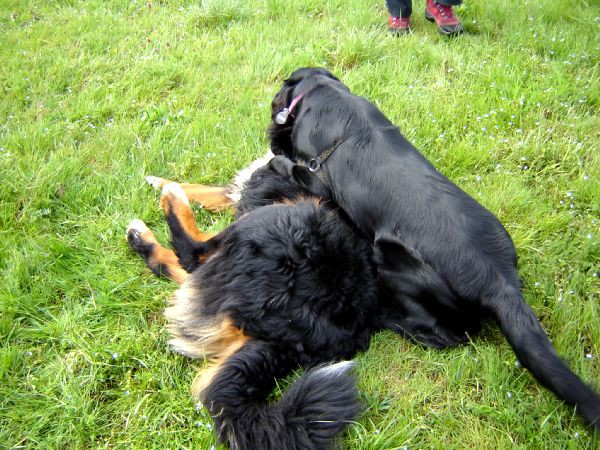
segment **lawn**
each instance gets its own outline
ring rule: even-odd
[[[188,388],[199,364],[169,352],[162,310],[175,285],[154,277],[127,247],[123,236],[129,220],[141,217],[165,243],[168,237],[155,192],[143,181],[146,174],[209,184],[227,183],[236,171],[267,150],[265,132],[270,116],[270,101],[283,79],[297,67],[319,65],[334,71],[355,93],[370,98],[443,173],[498,216],[516,242],[525,299],[532,305],[559,352],[577,374],[600,390],[600,120],[600,3],[571,0],[557,1],[468,0],[457,10],[468,32],[457,39],[443,38],[423,16],[423,1],[414,2],[413,35],[395,39],[387,33],[384,0],[28,1],[0,0],[0,444],[4,448],[217,448],[207,413],[191,401]],[[356,373],[366,410],[341,439],[344,449],[443,448],[594,448],[597,443],[572,410],[536,383],[520,365],[498,329],[492,325],[467,346],[443,351],[424,349],[387,331],[374,336],[370,350],[358,356]],[[229,213],[213,214],[197,209],[201,228],[218,231],[233,219]]]

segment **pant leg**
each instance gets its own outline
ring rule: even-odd
[[[442,5],[453,6],[455,6],[460,5],[462,2],[462,0],[438,0],[436,1]]]
[[[411,16],[412,12],[412,0],[386,0],[386,4],[388,11],[390,15],[395,17],[399,16],[405,18]]]

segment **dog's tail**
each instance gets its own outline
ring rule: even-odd
[[[359,413],[361,409],[354,378],[349,374],[354,362],[343,362],[322,366],[309,370],[286,390],[278,402],[270,404],[266,400],[274,385],[276,377],[284,376],[292,367],[287,358],[271,344],[257,341],[250,341],[224,363],[204,392],[203,401],[214,420],[215,428],[220,440],[229,444],[232,449],[240,450],[251,449],[327,449],[333,447],[335,436],[347,426]]]
[[[576,411],[588,423],[600,431],[600,397],[577,377],[559,357],[534,313],[524,300],[519,290],[502,279],[489,296],[484,296],[484,303],[493,313],[500,327],[516,354],[521,364],[528,369],[539,382],[554,393],[562,400],[571,405],[576,406]]]

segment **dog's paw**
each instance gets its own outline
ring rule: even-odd
[[[148,244],[146,237],[151,234],[151,232],[144,222],[139,219],[134,219],[128,225],[125,238],[128,243],[132,249],[138,253],[144,253],[147,249]]]
[[[140,232],[148,231],[149,229],[143,221],[139,219],[133,219],[129,224],[127,228],[127,232],[128,232],[132,230],[136,230]]]
[[[158,190],[159,189],[165,185],[165,181],[163,178],[152,176],[146,176],[145,179],[146,182],[151,185],[154,189]]]

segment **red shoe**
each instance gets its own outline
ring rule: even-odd
[[[408,34],[410,30],[410,18],[408,17],[404,18],[396,16],[389,16],[388,21],[388,28],[391,33],[398,35]]]
[[[427,20],[435,22],[440,32],[445,35],[456,35],[462,33],[464,29],[459,19],[455,15],[451,6],[443,5],[433,0],[427,0],[425,16]]]

